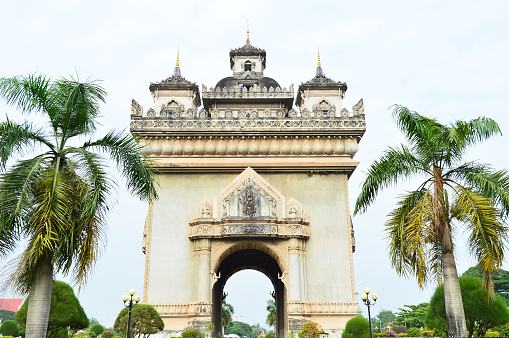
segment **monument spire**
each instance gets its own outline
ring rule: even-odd
[[[317,65],[316,76],[323,76],[323,71],[321,67],[321,63],[319,51],[319,46],[318,48],[318,58]]]
[[[249,20],[247,20],[247,30],[246,45],[249,46],[250,46],[249,29]]]
[[[174,71],[174,75],[177,76],[181,76],[181,74],[179,64],[179,48],[178,46],[177,54],[176,65]]]

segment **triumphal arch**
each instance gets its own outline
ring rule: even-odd
[[[143,301],[156,307],[165,323],[166,336],[176,335],[188,328],[205,328],[211,321],[214,325],[213,336],[221,336],[221,306],[225,282],[235,273],[243,269],[255,269],[265,274],[273,284],[277,310],[276,336],[287,337],[289,330],[299,331],[306,321],[316,321],[334,336],[341,334],[347,320],[359,314],[355,296],[352,256],[355,246],[348,199],[348,179],[358,164],[353,158],[365,129],[365,118],[362,98],[350,111],[341,106],[348,86],[324,76],[319,57],[315,77],[300,84],[295,94],[293,85],[284,88],[275,80],[263,75],[266,64],[266,51],[252,46],[248,36],[245,45],[229,52],[232,75],[222,79],[213,87],[198,86],[182,77],[178,61],[173,75],[149,86],[156,106],[145,112],[136,101],[132,101],[131,130],[145,146],[144,150],[159,166],[159,200],[150,206],[144,230],[143,249],[146,259]]]

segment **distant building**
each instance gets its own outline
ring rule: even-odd
[[[24,299],[0,299],[0,310],[6,310],[10,311],[17,312],[23,303]]]

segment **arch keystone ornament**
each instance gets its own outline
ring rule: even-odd
[[[266,51],[252,46],[248,38],[244,46],[230,51],[230,63],[233,76],[222,78],[213,88],[202,85],[201,94],[197,85],[185,79],[180,68],[164,81],[149,84],[155,106],[146,111],[133,99],[131,113],[131,132],[137,135],[146,152],[158,166],[159,199],[150,205],[143,234],[143,251],[146,257],[143,302],[155,306],[165,323],[165,331],[156,335],[162,337],[179,336],[184,330],[195,328],[206,332],[208,323],[214,323],[213,337],[222,337],[221,310],[225,284],[230,277],[244,269],[252,269],[262,272],[271,282],[275,291],[266,298],[273,296],[276,302],[275,336],[287,338],[289,330],[299,331],[307,321],[316,321],[333,337],[340,337],[348,320],[358,314],[359,307],[355,300],[352,256],[355,244],[348,200],[348,179],[358,164],[354,157],[365,130],[364,108],[362,98],[350,112],[342,106],[347,86],[326,77],[319,64],[315,77],[299,86],[295,96],[293,85],[281,87],[277,81],[263,75],[266,64]],[[250,67],[244,67],[249,59]]]

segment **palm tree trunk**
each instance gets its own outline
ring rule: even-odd
[[[447,224],[442,234],[442,247],[443,277],[445,304],[446,315],[448,330],[448,338],[464,338],[468,336],[460,287],[459,281],[454,258],[451,234],[449,225]]]
[[[46,338],[51,303],[53,276],[53,267],[50,258],[44,258],[41,262],[32,282],[27,312],[26,333],[26,338]]]

